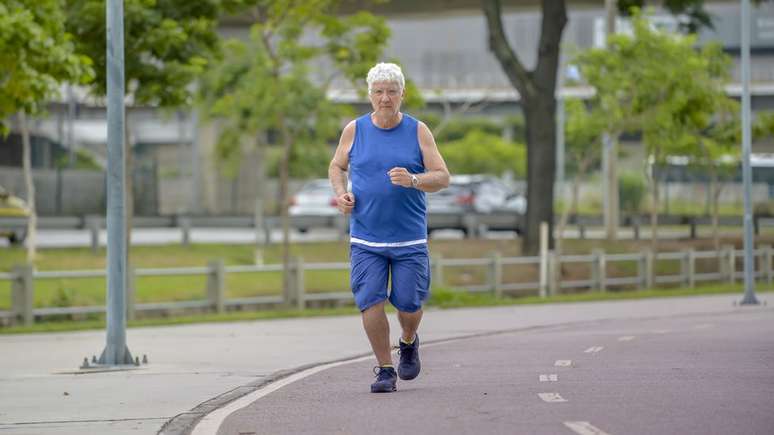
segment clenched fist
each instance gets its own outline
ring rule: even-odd
[[[397,185],[408,188],[412,187],[412,174],[408,172],[405,168],[399,167],[393,167],[388,173],[392,184]]]
[[[350,192],[347,192],[340,195],[336,198],[337,207],[342,213],[347,214],[351,213],[352,209],[354,208],[355,202],[355,198],[354,194]]]

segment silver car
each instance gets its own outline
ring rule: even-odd
[[[339,213],[337,207],[335,195],[330,183],[328,179],[317,179],[308,182],[292,197],[288,213],[292,216],[333,216]]]

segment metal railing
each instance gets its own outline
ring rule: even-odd
[[[573,289],[606,291],[611,288],[621,289],[626,288],[643,289],[665,284],[693,287],[698,283],[715,281],[733,283],[741,278],[740,266],[743,252],[726,245],[721,251],[696,251],[692,249],[676,252],[649,252],[610,254],[598,250],[586,255],[568,255],[558,256],[551,252],[544,257],[502,257],[498,252],[483,258],[444,258],[436,254],[431,262],[433,287],[472,292],[490,292],[499,297],[505,295],[534,295],[549,296]],[[224,266],[223,260],[213,260],[205,267],[161,268],[131,269],[127,294],[128,319],[134,319],[138,312],[147,315],[206,312],[222,313],[229,310],[267,308],[284,306],[302,309],[319,302],[351,303],[352,297],[346,282],[342,282],[342,290],[332,292],[308,292],[309,288],[304,281],[305,271],[349,271],[350,263],[340,262],[306,263],[300,258],[294,258],[289,267],[290,281],[289,291],[283,294],[233,298],[226,298],[226,276],[230,274],[283,272],[282,264]],[[102,270],[38,271],[27,265],[18,265],[9,273],[0,273],[0,281],[11,281],[11,310],[0,311],[0,324],[33,324],[35,320],[57,315],[83,315],[105,313],[105,306],[34,307],[35,283],[43,280],[69,278],[105,278],[106,272]],[[170,302],[135,303],[137,277],[163,277],[167,276],[206,276],[206,297],[202,299]],[[770,246],[762,246],[754,251],[756,279],[764,279],[769,286],[773,281],[772,257],[774,252]],[[485,282],[460,284],[451,282],[444,277],[452,268],[484,268]],[[544,263],[549,272],[545,278],[520,281],[506,279],[507,272],[514,268],[528,268],[533,272]],[[586,279],[564,280],[561,271],[564,265],[585,264],[589,274]],[[610,263],[634,262],[636,273],[626,276],[610,276]],[[657,263],[676,262],[678,273],[656,275]],[[698,261],[714,260],[716,270],[697,270]]]

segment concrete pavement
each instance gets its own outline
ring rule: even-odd
[[[129,329],[128,345],[134,355],[148,354],[150,363],[137,370],[107,373],[73,374],[84,357],[100,353],[105,343],[104,331],[0,336],[0,432],[8,434],[52,433],[58,435],[88,432],[110,434],[155,434],[167,422],[168,433],[182,433],[208,410],[224,405],[229,400],[254,390],[278,372],[318,363],[369,354],[369,347],[357,316],[293,319]],[[744,310],[774,312],[770,307],[734,307],[741,295],[644,300],[427,311],[421,329],[424,342],[492,332],[616,319],[621,320],[726,313]],[[393,337],[397,337],[397,322],[391,315]],[[770,294],[761,294],[760,300],[770,299]]]

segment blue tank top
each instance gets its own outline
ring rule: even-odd
[[[391,183],[388,171],[395,167],[404,167],[412,174],[424,173],[425,169],[418,139],[418,121],[405,113],[400,123],[393,128],[383,129],[373,125],[370,113],[357,118],[355,136],[349,155],[349,174],[355,199],[355,205],[351,218],[351,237],[373,243],[390,243],[415,242],[427,238],[426,204],[425,193],[417,189],[399,186]]]

